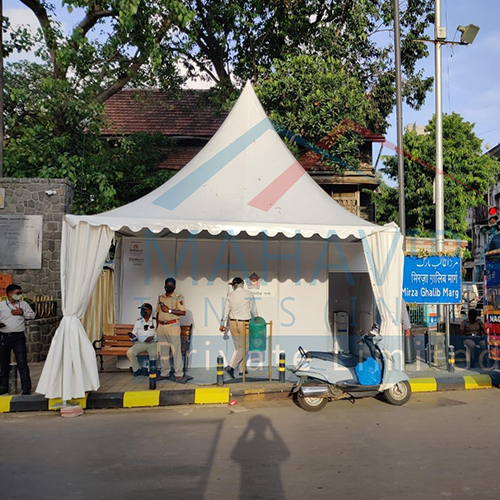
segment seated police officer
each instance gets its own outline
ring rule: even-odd
[[[468,319],[463,322],[460,328],[460,334],[466,337],[464,340],[464,345],[470,363],[470,367],[473,368],[483,361],[484,354],[487,349],[487,342],[488,338],[485,332],[484,325],[478,317],[478,311],[475,309],[470,309],[468,315]],[[481,366],[482,369],[485,366]]]
[[[141,317],[135,322],[133,330],[129,335],[134,344],[127,352],[126,354],[131,364],[134,376],[139,376],[145,374],[141,368],[137,358],[139,353],[147,352],[150,360],[157,360],[158,355],[157,338],[155,327],[155,321],[152,315],[152,307],[150,303],[145,303],[140,307]]]

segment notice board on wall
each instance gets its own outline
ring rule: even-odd
[[[39,215],[25,216],[27,215],[6,215],[0,217],[0,261],[0,269],[41,269],[42,249],[42,234],[43,216]]]

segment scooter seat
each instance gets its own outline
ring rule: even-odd
[[[358,362],[355,357],[349,354],[335,353],[331,352],[313,351],[309,351],[308,354],[313,358],[321,359],[326,361],[330,361],[344,366],[348,368],[352,368],[357,366]]]

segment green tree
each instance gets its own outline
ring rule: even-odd
[[[97,3],[89,0],[62,0],[71,13],[75,7],[84,10],[73,29],[66,35],[57,19],[54,5],[44,0],[21,0],[37,17],[40,26],[34,37],[25,29],[10,30],[8,19],[4,19],[4,30],[7,34],[6,52],[35,49],[42,64],[21,63],[7,66],[4,96],[6,107],[5,170],[7,175],[22,177],[55,177],[68,179],[76,185],[74,211],[98,212],[134,199],[134,191],[143,192],[142,187],[162,182],[169,177],[168,172],[157,172],[158,157],[164,149],[173,146],[169,140],[155,136],[116,140],[109,144],[100,139],[100,131],[103,124],[103,102],[126,86],[140,86],[153,85],[175,90],[181,82],[172,53],[163,50],[162,44],[176,26],[182,26],[192,18],[192,12],[179,0],[162,0],[143,3],[138,0],[111,0]],[[134,172],[138,188],[123,190],[121,186],[131,174],[123,171],[124,164]],[[147,169],[131,164],[129,158],[153,160]],[[154,154],[149,153],[151,148],[157,148]]]
[[[103,102],[127,85],[152,85],[169,87],[179,82],[174,58],[170,52],[163,49],[164,41],[170,38],[174,29],[179,29],[192,19],[194,14],[181,0],[155,0],[144,2],[137,0],[106,0],[99,2],[92,0],[61,0],[71,14],[75,8],[85,11],[69,34],[64,33],[57,19],[54,4],[44,0],[20,0],[23,4],[31,10],[39,21],[40,28],[34,38],[23,41],[30,49],[37,40],[41,45],[36,54],[47,63],[55,80],[67,82],[76,94],[82,91],[93,96],[96,101]],[[12,34],[11,45],[20,44],[27,32],[22,31]]]
[[[362,84],[366,92],[371,94],[385,116],[389,115],[394,105],[394,64],[390,33],[393,29],[393,0],[334,1],[330,0],[236,0],[229,2],[225,0],[184,0],[185,6],[195,12],[194,18],[178,31],[171,39],[167,39],[165,46],[179,56],[190,76],[201,76],[213,81],[228,95],[236,82],[238,87],[247,79],[257,82],[273,69],[277,60],[285,60],[290,56],[305,54],[323,59],[330,58],[341,61],[344,70]],[[434,0],[409,0],[401,10],[402,56],[405,95],[409,104],[419,107],[432,84],[432,78],[426,78],[415,69],[417,61],[428,54],[425,44],[414,42],[418,38],[424,38],[425,29],[433,22]]]
[[[5,142],[4,161],[6,175],[14,177],[44,177],[63,178],[75,183],[74,213],[97,213],[134,200],[167,180],[170,176],[169,172],[158,170],[160,161],[174,146],[171,140],[160,135],[140,134],[108,141],[101,140],[100,133],[102,125],[102,104],[86,97],[83,91],[77,96],[66,82],[54,80],[48,65],[24,62],[10,65],[6,68],[4,93],[6,138]],[[60,111],[63,106],[65,116],[64,129],[58,131],[54,124],[54,118]]]
[[[386,127],[385,118],[377,107],[377,103],[366,94],[363,85],[345,69],[340,61],[329,58],[323,59],[309,55],[289,56],[285,61],[275,61],[273,71],[269,73],[266,79],[261,80],[256,89],[263,105],[269,112],[269,117],[274,123],[307,139],[311,144],[315,144],[344,120],[348,119],[369,129]],[[359,147],[363,141],[362,136],[350,129],[334,138],[329,147],[323,148],[355,169],[359,163]],[[303,154],[305,148],[298,146],[293,140],[287,142],[290,149],[297,155]],[[338,163],[324,160],[331,170],[341,171],[345,168]]]
[[[7,51],[36,47],[43,65],[11,66],[5,93],[7,102],[6,172],[11,175],[52,176],[73,179],[81,196],[77,210],[100,211],[121,202],[112,165],[101,158],[119,144],[104,144],[99,139],[104,101],[124,87],[152,86],[176,89],[183,78],[179,72],[179,61],[185,65],[187,75],[211,79],[217,83],[215,94],[219,103],[234,102],[236,87],[248,78],[262,83],[261,97],[277,122],[294,131],[307,131],[306,137],[313,141],[329,132],[332,127],[347,117],[382,134],[394,103],[394,68],[390,38],[383,33],[392,30],[392,0],[372,0],[337,2],[330,0],[171,0],[108,0],[97,3],[92,0],[62,0],[69,11],[84,12],[69,34],[63,33],[53,4],[45,0],[21,0],[37,17],[41,26],[35,38],[22,28],[10,33],[6,46]],[[427,54],[426,45],[415,43],[432,20],[432,0],[409,0],[401,16],[403,36],[403,64],[406,99],[415,107],[420,106],[433,80],[415,71],[415,63]],[[353,165],[361,139],[349,132],[331,150]],[[279,81],[291,83],[284,72],[288,69],[294,72],[303,87],[295,86],[292,91],[303,99],[279,99]],[[327,73],[307,76],[305,70]],[[315,95],[304,97],[314,87]],[[345,85],[345,89],[334,89],[334,85]],[[4,30],[8,28],[8,20],[4,20]],[[123,158],[119,153],[110,157]]]
[[[468,209],[485,203],[488,186],[495,181],[500,169],[500,165],[497,160],[481,152],[481,141],[473,131],[474,125],[466,121],[457,113],[450,115],[443,115],[443,159],[445,207],[445,233],[449,236],[457,236],[466,237],[466,218]],[[406,222],[408,234],[427,236],[431,235],[435,229],[435,207],[433,199],[433,186],[435,175],[435,117],[427,125],[425,135],[420,135],[407,131],[404,136],[404,148],[416,161],[405,158],[405,188]],[[375,195],[377,220],[381,223],[398,220],[398,191],[382,185]],[[397,181],[397,156],[384,157],[384,167],[380,170],[392,180]]]

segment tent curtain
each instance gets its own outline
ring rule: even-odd
[[[64,220],[62,232],[61,257],[61,284],[63,317],[52,341],[46,362],[36,391],[50,398],[61,398],[65,401],[75,398],[84,397],[85,392],[99,389],[99,379],[95,352],[81,322],[106,258],[113,236],[113,231],[106,226],[93,226],[82,222],[72,227]]]
[[[112,269],[104,269],[99,277],[88,306],[82,320],[82,324],[87,334],[88,338],[92,341],[100,339],[102,335],[104,324],[115,324],[115,300],[114,277],[114,273]]]
[[[402,370],[404,357],[401,330],[402,285],[404,258],[402,249],[403,239],[400,231],[385,231],[381,230],[370,234],[362,238],[363,247],[368,266],[369,275],[375,300],[381,319],[381,332],[385,346],[394,358],[394,367]]]

